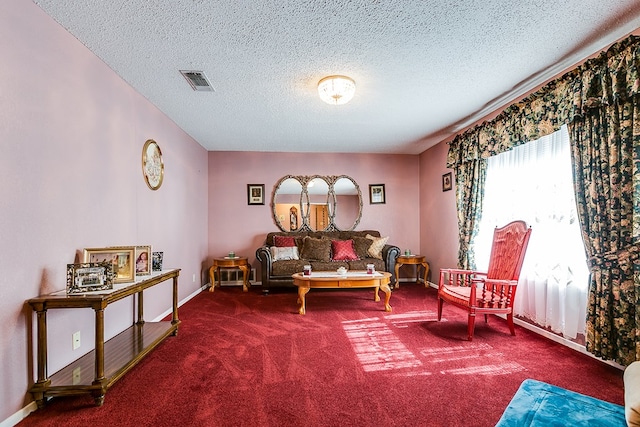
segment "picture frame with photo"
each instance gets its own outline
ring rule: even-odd
[[[109,262],[113,265],[114,276],[113,283],[126,283],[135,281],[135,246],[114,246],[116,247],[94,248],[85,248],[83,252],[84,263]]]
[[[152,270],[153,272],[157,272],[162,271],[163,265],[163,252],[159,251],[157,252],[153,252],[152,255]]]
[[[452,190],[453,186],[452,179],[452,172],[448,172],[448,173],[442,175],[442,190],[443,192],[447,191]]]
[[[81,263],[67,264],[67,277],[66,290],[67,294],[81,293],[97,291],[109,290],[113,289],[113,281],[114,277],[113,264],[110,262],[91,262],[87,263]]]
[[[143,276],[150,275],[152,271],[152,253],[150,245],[140,245],[135,247],[135,272],[136,276]]]
[[[370,204],[385,204],[386,202],[385,188],[385,184],[370,184],[369,187]]]
[[[247,184],[247,189],[248,205],[264,205],[265,203],[264,198],[265,184]]]

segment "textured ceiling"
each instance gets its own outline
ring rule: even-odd
[[[389,0],[253,0],[174,0],[170,1],[92,0],[32,0],[209,151],[241,151],[419,153],[524,94],[542,82],[640,27],[640,0],[443,0],[421,1]],[[317,96],[317,81],[330,74],[344,74],[356,80],[356,97],[347,105],[331,106],[323,103]],[[216,91],[194,92],[178,70],[203,70]]]

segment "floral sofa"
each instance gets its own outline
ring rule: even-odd
[[[272,232],[267,234],[264,245],[256,250],[256,257],[261,265],[261,277],[263,293],[267,293],[271,287],[293,287],[292,274],[303,271],[304,265],[312,265],[312,271],[333,271],[340,267],[344,267],[350,270],[366,270],[366,264],[374,264],[376,271],[386,271],[391,273],[391,286],[395,285],[396,280],[394,271],[396,260],[400,253],[400,249],[396,246],[388,244],[388,237],[382,237],[378,231],[370,230],[362,231],[282,232]]]

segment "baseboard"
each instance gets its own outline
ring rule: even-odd
[[[0,422],[0,427],[13,427],[29,415],[29,414],[37,409],[37,405],[35,401],[33,401],[6,419]]]

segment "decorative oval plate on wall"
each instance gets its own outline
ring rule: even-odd
[[[150,139],[145,142],[142,153],[142,168],[145,181],[151,190],[157,190],[161,185],[163,181],[164,167],[161,150],[157,143],[154,140]]]

